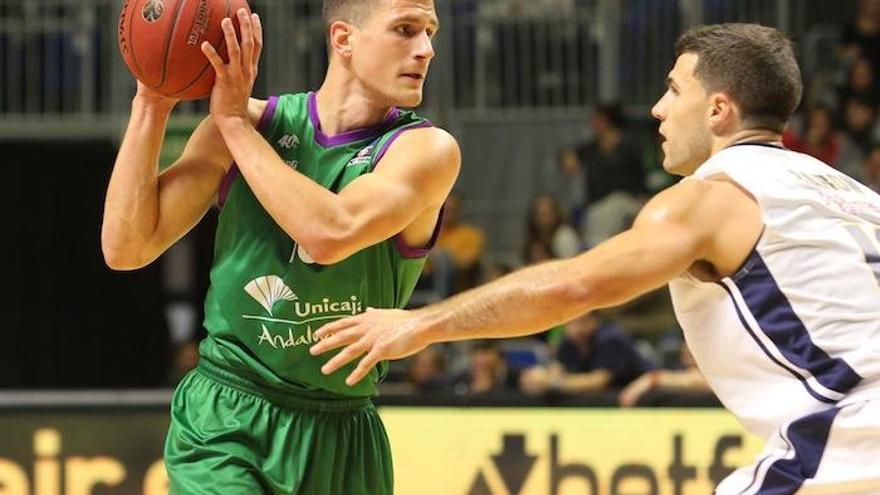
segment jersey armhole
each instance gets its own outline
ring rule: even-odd
[[[233,163],[229,170],[221,182],[218,192],[218,198],[217,205],[222,209],[225,205],[229,192],[233,183],[240,173],[237,164]],[[274,118],[277,109],[279,98],[278,96],[273,96],[268,99],[267,104],[256,127],[257,131],[266,136],[267,130]]]

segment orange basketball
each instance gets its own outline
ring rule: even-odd
[[[137,79],[146,85],[167,96],[185,100],[199,99],[210,95],[215,75],[214,71],[201,49],[201,45],[205,40],[212,44],[224,60],[228,62],[221,22],[226,16],[233,19],[237,34],[239,30],[236,12],[243,7],[250,11],[246,0],[125,0],[118,25],[118,39],[121,52],[128,67]]]

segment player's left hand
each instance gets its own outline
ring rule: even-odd
[[[258,72],[258,66],[263,44],[263,36],[260,18],[254,13],[249,15],[243,7],[237,13],[241,34],[241,43],[238,41],[232,19],[224,18],[221,24],[230,63],[225,63],[209,41],[202,44],[201,49],[210,62],[215,71],[216,77],[211,96],[211,113],[220,129],[226,122],[238,119],[248,122],[248,103]]]
[[[322,340],[310,348],[311,355],[317,355],[343,347],[341,351],[324,365],[321,370],[325,375],[329,375],[359,357],[364,356],[346,380],[346,385],[353,386],[363,379],[376,364],[382,360],[401,359],[412,355],[424,349],[430,342],[421,336],[419,320],[412,312],[400,310],[380,310],[368,309],[365,313],[333,322],[324,326],[316,332],[314,336]]]

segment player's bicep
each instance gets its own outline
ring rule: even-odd
[[[664,285],[687,270],[696,262],[704,258],[711,241],[711,229],[704,226],[700,220],[687,212],[700,201],[689,191],[672,192],[658,196],[643,209],[632,228],[607,240],[579,257],[582,261],[576,274],[587,288],[593,307],[605,307],[620,304]]]
[[[350,218],[350,235],[358,239],[360,244],[367,245],[380,241],[400,232],[414,221],[425,210],[442,204],[452,187],[460,166],[460,156],[458,147],[454,140],[446,134],[438,135],[436,129],[418,129],[404,133],[391,147],[372,173],[363,175],[350,184],[339,193],[339,198]]]
[[[685,226],[673,223],[663,224],[643,224],[609,239],[592,250],[591,263],[592,271],[585,276],[599,294],[602,301],[599,307],[605,307],[620,304],[662,286],[685,271],[696,261],[700,259],[703,245],[693,231]]]
[[[403,231],[430,205],[430,195],[420,181],[411,177],[390,176],[386,174],[371,173],[363,176],[354,181],[339,194],[348,220],[340,241],[347,247],[346,251],[355,252],[362,248],[382,241]]]

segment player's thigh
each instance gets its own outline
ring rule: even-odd
[[[261,474],[259,452],[263,449],[262,442],[266,440],[249,427],[255,423],[260,423],[258,418],[268,416],[265,402],[219,384],[195,372],[189,375],[181,382],[173,398],[171,408],[171,422],[165,445],[165,460],[170,494],[202,495],[225,494],[253,494],[270,493]]]
[[[312,446],[310,462],[314,468],[307,471],[303,479],[304,494],[319,493],[323,495],[391,495],[393,491],[393,468],[390,448],[386,432],[377,412],[372,405],[361,410],[352,412],[327,414],[320,414],[315,418],[313,435],[320,440]]]
[[[270,495],[274,493],[268,489],[250,466],[245,466],[228,463],[228,459],[214,456],[200,459],[194,459],[184,462],[179,461],[167,466],[169,481],[169,495]]]

